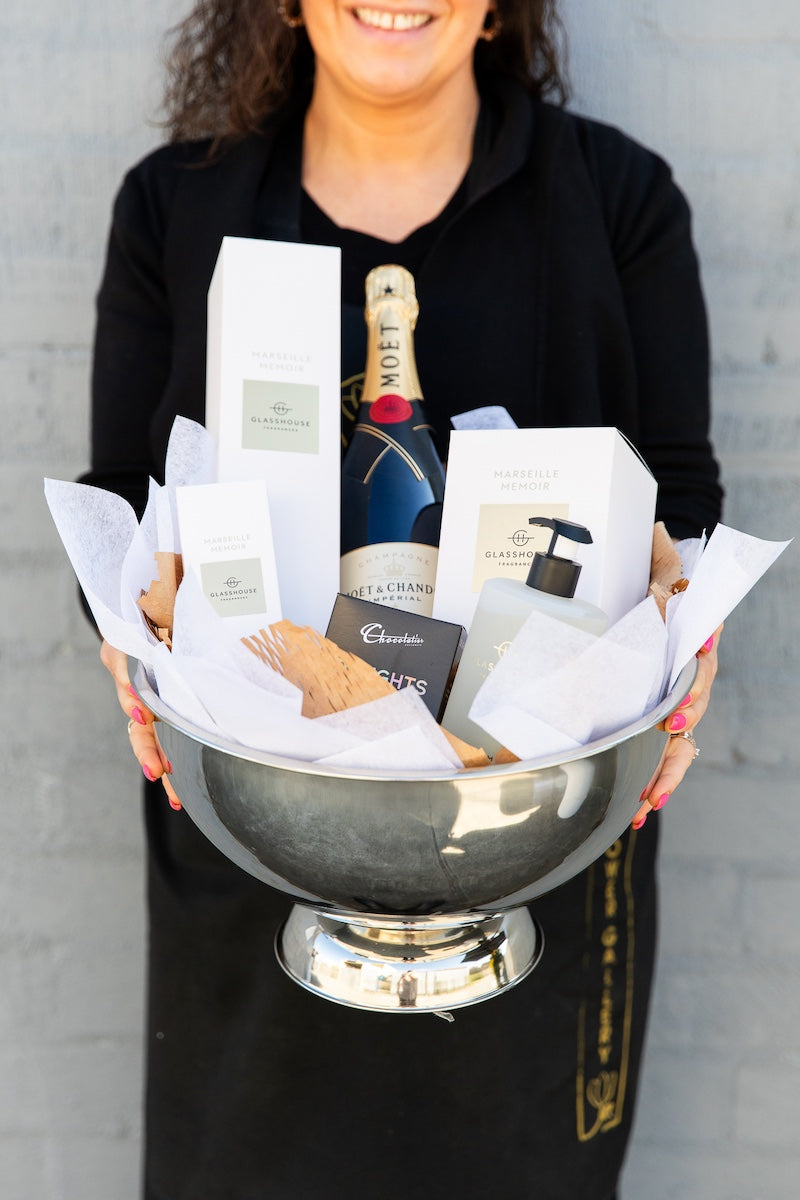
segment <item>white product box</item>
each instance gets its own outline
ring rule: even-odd
[[[561,517],[589,528],[593,539],[592,545],[577,545],[559,538],[554,553],[583,564],[575,595],[599,606],[613,623],[647,595],[657,486],[652,474],[628,441],[614,428],[463,430],[451,431],[433,615],[469,628],[482,584],[491,576],[526,580],[534,552],[548,550],[553,531],[528,524],[532,516]]]
[[[228,629],[240,637],[250,635],[267,625],[281,619],[282,613],[266,485],[263,479],[245,482],[178,487],[175,492],[183,567],[195,575],[203,592]]]
[[[339,588],[341,415],[340,384],[340,251],[336,248],[228,237],[222,243],[208,295],[206,426],[217,442],[219,481],[263,479],[267,484],[284,615],[293,621],[324,631]]]

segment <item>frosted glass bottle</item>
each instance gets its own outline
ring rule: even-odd
[[[587,601],[573,598],[580,571],[580,564],[555,556],[552,552],[558,537],[563,536],[574,541],[591,542],[591,536],[586,528],[561,519],[532,518],[530,523],[543,525],[553,529],[553,537],[547,554],[536,553],[526,581],[498,578],[490,579],[483,585],[442,721],[444,728],[473,745],[482,746],[488,755],[493,756],[500,744],[467,716],[477,691],[500,659],[532,611],[536,610],[599,637],[607,628],[608,618],[602,610]]]

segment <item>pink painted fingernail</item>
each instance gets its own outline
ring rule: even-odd
[[[166,760],[165,770],[167,774],[172,775],[173,771],[173,767],[170,761]]]
[[[670,720],[668,728],[672,731],[680,731],[686,726],[687,722],[686,716],[680,713],[675,713]]]
[[[646,798],[647,787],[641,791],[640,798],[639,797],[640,804],[644,802]]]
[[[679,706],[680,709],[691,704],[693,697],[690,692],[684,699]]]
[[[637,816],[632,822],[632,828],[637,831],[640,830],[645,823],[648,815],[644,813]]]
[[[132,697],[137,698],[137,694],[133,686],[129,684],[127,690]]]
[[[706,652],[710,651],[713,647],[714,643],[714,634],[703,644],[702,650]]]
[[[670,793],[663,793],[658,799],[655,804],[652,805],[653,811],[657,811],[664,807],[668,801],[670,797]]]
[[[132,709],[131,714],[132,719],[139,725],[144,726],[146,722],[141,709],[137,706]]]
[[[182,809],[182,805],[178,799],[172,797],[168,797],[168,801],[171,808],[175,811],[179,811]]]
[[[157,777],[153,774],[149,767],[145,763],[142,767],[143,773],[148,781],[155,782]]]

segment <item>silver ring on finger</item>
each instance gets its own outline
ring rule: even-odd
[[[688,741],[692,747],[693,751],[693,760],[699,756],[700,752],[693,734],[691,731],[684,731],[670,734],[670,738],[682,738]]]
[[[127,726],[127,730],[129,737],[137,723],[131,718],[128,722]]]

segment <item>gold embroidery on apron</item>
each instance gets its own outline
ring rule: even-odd
[[[364,370],[341,381],[342,433],[342,449],[347,447],[355,424],[363,387],[365,373]]]
[[[579,1010],[576,1092],[578,1140],[585,1142],[618,1126],[622,1120],[628,1079],[634,988],[635,911],[632,884],[632,865],[637,833],[632,832],[623,860],[623,842],[619,839],[588,871],[585,914],[587,948],[584,955],[584,976],[594,982],[594,972],[600,972],[600,1003],[583,998]],[[623,989],[623,1006],[620,1023],[614,1008],[614,996]],[[595,913],[598,875],[603,884],[600,911]]]

